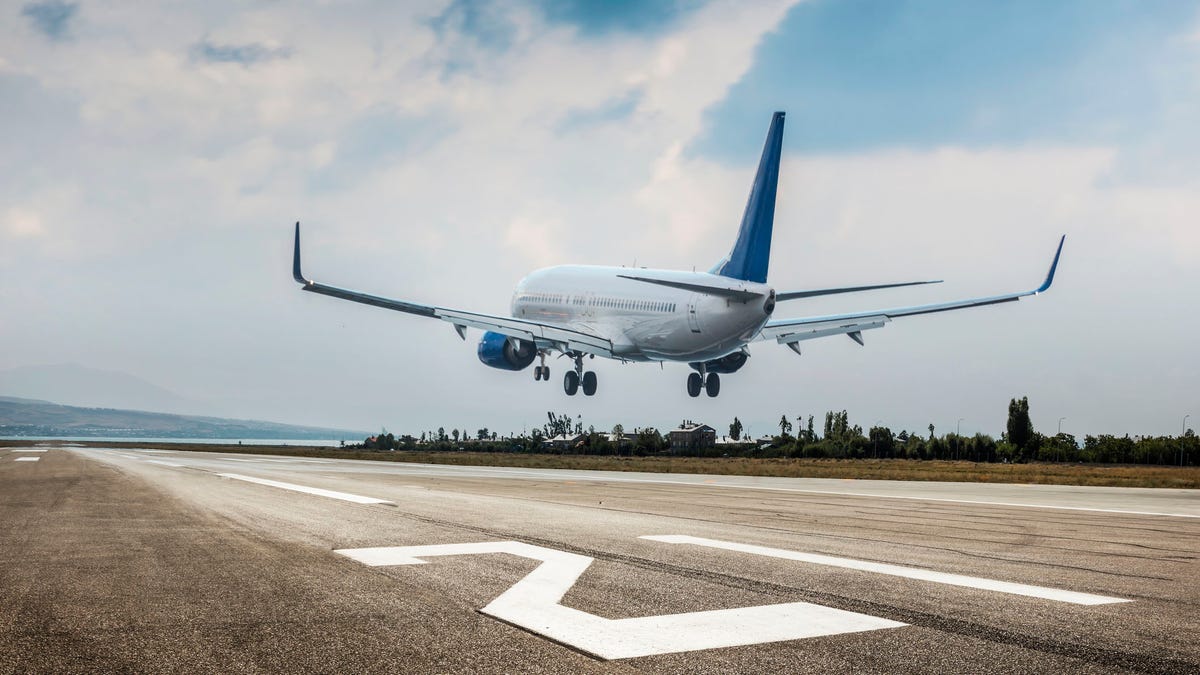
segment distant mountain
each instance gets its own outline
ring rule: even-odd
[[[242,420],[102,408],[77,407],[24,398],[0,397],[0,436],[101,437],[141,438],[152,437],[175,438],[242,439],[283,439],[306,440],[361,439],[369,434],[359,431],[290,425],[262,421]]]
[[[85,406],[182,413],[204,409],[201,405],[166,389],[126,373],[88,368],[75,364],[60,364],[21,367],[0,371],[0,395],[58,402],[65,405]]]

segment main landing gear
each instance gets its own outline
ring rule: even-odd
[[[539,351],[538,355],[541,363],[535,367],[534,372],[535,380],[544,380],[548,381],[550,377],[550,370],[549,366],[545,365],[545,351]]]
[[[574,396],[582,386],[584,396],[593,396],[597,389],[597,377],[594,371],[583,371],[583,354],[574,354],[575,366],[574,370],[566,372],[564,376],[564,391],[569,396]]]
[[[720,391],[720,379],[718,373],[693,372],[689,374],[687,382],[687,392],[690,397],[699,397],[702,388],[709,397],[717,397]]]

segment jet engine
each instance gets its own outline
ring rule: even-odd
[[[729,374],[737,371],[744,366],[749,356],[745,351],[738,351],[720,358],[708,361],[703,363],[705,372],[710,373]],[[688,364],[695,370],[700,371],[701,362],[695,362]]]
[[[533,343],[515,338],[511,338],[499,333],[488,331],[483,334],[477,349],[477,354],[480,361],[490,367],[514,371],[519,371],[529,366],[534,360],[537,355],[537,349]]]

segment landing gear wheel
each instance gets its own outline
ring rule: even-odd
[[[587,396],[592,396],[595,394],[597,387],[597,377],[594,371],[588,371],[583,374],[582,385],[583,393]]]
[[[703,385],[703,381],[701,375],[697,371],[689,374],[687,382],[687,392],[690,397],[698,397]]]
[[[543,376],[543,366],[540,365],[535,367],[534,371],[534,375],[535,381],[541,380]]]
[[[569,396],[574,396],[577,392],[579,387],[580,381],[579,375],[574,371],[568,371],[564,376],[564,391]]]
[[[705,383],[705,390],[709,398],[717,397],[720,391],[720,379],[717,373],[708,373]]]

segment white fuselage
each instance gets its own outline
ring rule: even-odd
[[[633,361],[703,361],[719,358],[739,350],[755,337],[769,318],[773,303],[771,288],[765,284],[734,280],[703,273],[593,266],[556,266],[535,271],[520,281],[514,292],[510,310],[514,318],[549,323],[605,337],[612,342],[614,356]],[[656,279],[700,286],[726,285],[761,294],[755,299],[745,301],[625,278],[619,275],[651,276]]]

